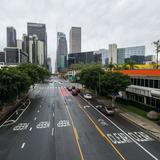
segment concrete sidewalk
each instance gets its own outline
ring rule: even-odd
[[[132,112],[129,112],[121,108],[122,109],[118,109],[120,110],[118,111],[121,116],[122,116],[136,125],[137,125],[148,132],[150,134],[159,140],[160,140],[160,126],[150,120],[147,119]]]
[[[119,115],[123,117],[129,121],[140,127],[150,134],[151,135],[157,139],[160,140],[160,126],[152,121],[148,119],[138,115],[132,112],[130,112],[122,107],[121,108],[121,104],[116,104],[120,107],[117,109],[117,113],[119,113]],[[100,97],[100,98],[97,99],[98,102],[105,104],[111,104],[111,100],[109,99],[105,99]]]

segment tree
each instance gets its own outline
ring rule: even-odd
[[[105,65],[105,67],[108,71],[112,71],[115,67],[115,63],[114,65],[111,61],[109,64]]]
[[[27,74],[24,73],[19,71],[15,68],[5,68],[0,70],[0,104],[1,106],[4,102],[8,102],[12,100],[13,100],[18,97],[22,94],[27,92],[31,84],[31,81]]]
[[[136,63],[135,61],[131,59],[127,59],[126,62],[126,63],[129,67],[130,70],[137,68]]]
[[[88,88],[96,91],[96,94],[99,88],[100,90],[100,81],[101,75],[105,74],[105,71],[100,67],[96,65],[94,65],[87,68],[83,69],[82,69],[78,76],[80,77],[80,80],[81,84],[85,85]]]
[[[112,98],[112,107],[116,106],[115,105],[115,102],[116,98],[120,91],[125,91],[126,88],[131,84],[130,77],[127,75],[125,75],[119,72],[108,72],[102,76],[101,81],[101,90],[103,94],[109,94]]]

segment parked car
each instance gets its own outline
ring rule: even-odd
[[[111,106],[107,105],[109,106],[98,105],[96,106],[95,106],[98,110],[105,114],[110,115],[114,115],[115,111],[114,110]]]
[[[77,96],[78,94],[76,90],[77,89],[72,89],[72,94],[73,96]]]
[[[92,96],[88,93],[86,94],[84,94],[84,98],[90,100],[88,99],[92,99]]]
[[[80,93],[81,92],[79,88],[76,88],[77,93]]]

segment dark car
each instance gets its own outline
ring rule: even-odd
[[[68,92],[69,91],[72,91],[72,88],[71,87],[67,87]]]
[[[77,96],[78,94],[76,90],[77,89],[72,89],[72,94],[73,96]]]
[[[78,88],[76,88],[77,93],[80,93],[80,89]]]
[[[72,89],[75,89],[75,86],[72,86]]]

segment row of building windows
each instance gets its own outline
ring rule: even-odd
[[[150,107],[160,112],[160,100],[158,99],[154,99],[156,98],[142,96],[140,95],[127,92],[127,99],[130,100],[140,103],[141,103]]]
[[[160,80],[146,79],[132,78],[131,77],[131,82],[134,86],[135,85],[146,87],[155,88],[160,89]]]

